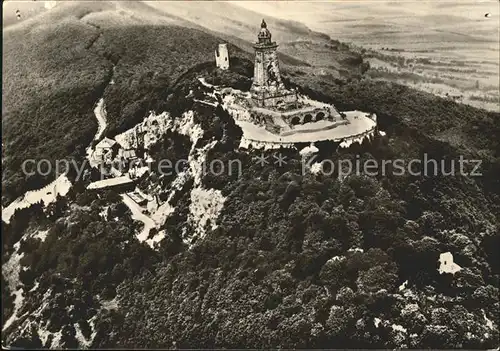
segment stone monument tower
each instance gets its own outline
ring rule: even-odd
[[[224,44],[219,44],[218,48],[215,52],[216,66],[217,67],[221,69],[226,70],[229,68],[229,56],[228,51],[227,44],[223,43]]]
[[[265,107],[272,107],[282,103],[289,103],[296,100],[296,94],[285,89],[281,79],[277,51],[278,45],[271,40],[271,34],[267,27],[265,20],[262,20],[260,32],[258,34],[258,41],[253,46],[255,50],[255,58],[253,83],[251,89],[252,97],[258,106]]]

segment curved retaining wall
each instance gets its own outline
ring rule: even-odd
[[[263,149],[267,150],[269,149],[290,148],[295,148],[295,147],[294,143],[274,142],[267,142],[256,140],[248,139],[242,136],[239,147],[241,148],[248,149],[251,147],[255,149]]]
[[[295,145],[297,143],[281,142],[277,141],[275,142],[256,140],[246,138],[242,136],[239,147],[247,149],[251,147],[255,149],[263,149],[267,150],[269,149],[290,148],[296,148]],[[375,134],[377,126],[374,126],[367,131],[346,137],[342,138],[337,138],[318,140],[312,140],[309,142],[322,141],[326,141],[339,142],[341,148],[346,148],[351,146],[352,144],[357,143],[361,144],[365,138],[372,138]]]
[[[374,126],[365,132],[354,135],[344,138],[340,140],[335,140],[340,143],[339,147],[346,148],[348,147],[354,143],[358,143],[361,144],[365,138],[369,138],[369,139],[374,136],[377,126]]]

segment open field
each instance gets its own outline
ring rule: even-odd
[[[373,78],[399,82],[441,96],[456,96],[458,101],[491,110],[498,110],[499,66],[499,7],[497,1],[425,2],[389,2],[383,1],[361,2],[337,2],[300,2],[292,7],[280,2],[263,3],[259,2],[236,2],[237,5],[263,13],[271,13],[279,18],[300,21],[313,30],[325,33],[333,38],[367,49],[365,57],[372,67]],[[492,17],[486,18],[485,13],[490,13]]]

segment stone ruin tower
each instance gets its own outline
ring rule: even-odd
[[[226,43],[222,43],[224,44],[220,44],[215,52],[216,67],[221,69],[226,70],[229,68],[229,57],[227,45]]]

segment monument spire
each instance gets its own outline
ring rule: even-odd
[[[272,44],[271,41],[271,34],[269,30],[267,28],[267,24],[263,18],[261,24],[261,29],[258,35],[258,43],[261,44],[269,45]]]

